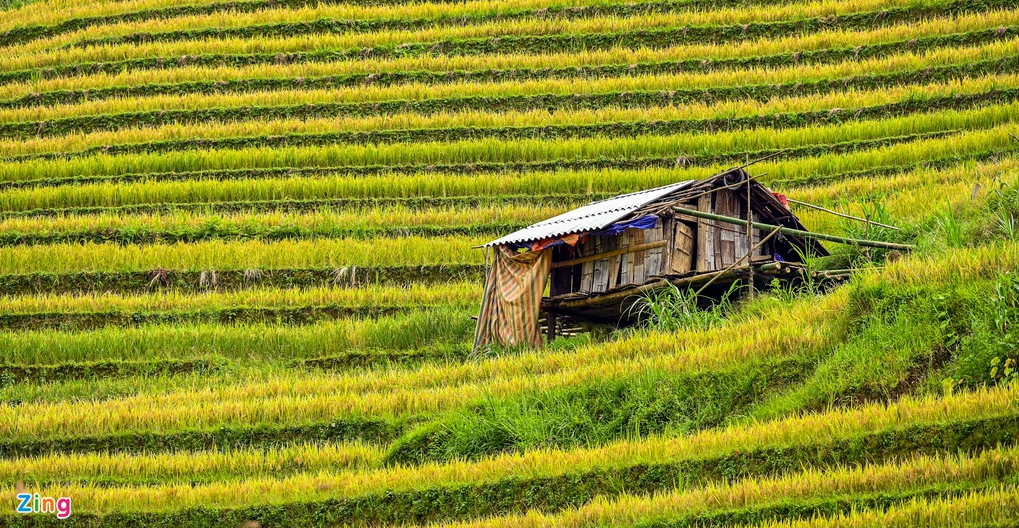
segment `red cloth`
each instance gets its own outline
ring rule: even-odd
[[[783,194],[775,192],[771,193],[779,200],[782,205],[788,209],[789,208],[788,201],[787,197]]]

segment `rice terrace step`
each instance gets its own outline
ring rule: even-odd
[[[1019,3],[1000,0],[0,0],[0,527],[474,527],[1019,528]]]

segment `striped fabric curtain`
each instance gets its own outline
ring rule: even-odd
[[[542,346],[538,317],[541,298],[551,270],[551,250],[519,253],[505,246],[496,246],[493,262],[486,284],[474,342],[474,350],[489,345],[511,346],[524,344],[537,347]]]

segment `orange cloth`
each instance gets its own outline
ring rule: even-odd
[[[569,234],[561,237],[562,240],[568,245],[572,246],[576,246],[579,241],[581,240],[582,236],[581,234]]]

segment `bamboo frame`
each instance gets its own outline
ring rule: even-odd
[[[855,239],[819,233],[762,223],[752,222],[753,228],[769,230],[777,229],[784,234],[859,246],[908,251],[914,249],[913,245],[900,244],[887,242]],[[672,207],[675,212],[701,218],[745,226],[748,222],[741,219],[679,207]]]
[[[817,205],[806,202],[796,200],[786,197],[787,201],[794,204],[818,210],[829,213],[833,215],[866,223],[894,230],[900,230],[900,228],[886,224],[881,223],[871,220],[837,212]]]

